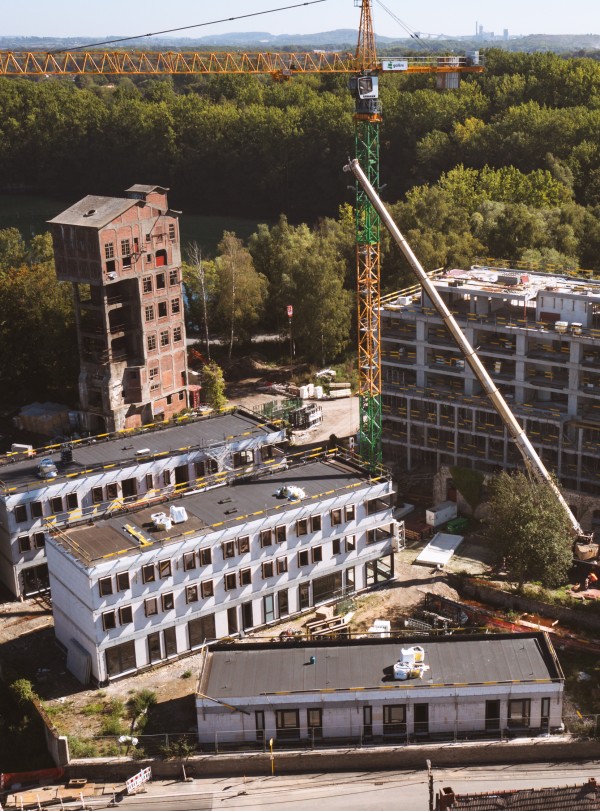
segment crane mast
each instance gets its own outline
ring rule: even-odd
[[[582,539],[586,537],[559,489],[498,389],[433,283],[430,279],[380,199],[374,187],[360,165],[358,160],[354,159],[345,167],[345,171],[352,172],[405,257],[463,355],[516,444],[531,475],[539,481],[546,483],[550,486],[569,519],[574,534]]]
[[[380,355],[380,223],[379,216],[361,185],[357,182],[355,213],[357,289],[358,367],[359,391],[359,454],[373,470],[382,462],[382,446],[381,360]],[[355,99],[355,153],[373,187],[379,189],[379,125],[381,121],[381,109],[378,97],[378,70],[371,4],[371,0],[355,0],[355,5],[362,5],[356,58],[362,70],[350,80],[350,89]]]

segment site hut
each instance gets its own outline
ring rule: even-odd
[[[393,553],[400,530],[393,518],[394,491],[386,471],[376,475],[326,452],[323,456],[273,473],[211,489],[160,505],[162,519],[154,507],[76,527],[56,529],[46,543],[56,638],[67,651],[67,667],[85,683],[90,679],[101,683],[201,648],[206,642],[247,632],[309,610],[316,605],[389,581],[393,576]],[[185,521],[175,514],[171,528],[166,528],[165,519],[184,507]]]
[[[442,271],[432,275],[433,283],[455,318],[548,468],[555,471],[566,489],[597,497],[600,478],[600,282],[582,278],[572,278],[545,273],[489,267]],[[458,466],[487,472],[521,465],[521,457],[504,426],[427,296],[415,288],[386,297],[382,311],[382,367],[383,445],[385,458],[399,462],[406,471],[425,464],[431,467]],[[580,521],[600,523],[600,508],[591,516],[580,516]]]
[[[372,639],[292,643],[279,645],[253,644],[217,645],[204,653],[196,697],[199,742],[208,746],[260,743],[273,738],[277,745],[310,741],[406,743],[417,740],[538,734],[560,729],[561,721],[564,677],[549,638],[543,632],[518,635],[499,634],[410,639]],[[424,665],[419,675],[409,667],[405,681],[394,678],[396,660],[419,645]]]
[[[285,431],[282,423],[267,423],[250,413],[239,410],[228,414],[199,418],[193,415],[159,426],[72,441],[62,448],[58,446],[29,452],[7,454],[0,459],[0,581],[19,599],[47,589],[49,585],[45,546],[48,528],[71,526],[82,521],[89,521],[141,502],[148,502],[193,489],[210,486],[230,472],[251,472],[264,466],[275,467],[285,463]]]
[[[168,208],[166,187],[137,184],[126,190],[124,199],[89,195],[49,221],[52,232],[57,278],[72,284],[80,363],[79,394],[85,429],[96,433],[140,426],[161,419],[168,419],[194,403],[188,400],[188,378],[178,213]]]

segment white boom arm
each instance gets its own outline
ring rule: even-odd
[[[497,412],[500,416],[522,455],[527,468],[534,477],[550,485],[569,519],[573,532],[580,537],[584,537],[581,527],[521,426],[513,414],[458,324],[390,215],[361,168],[356,158],[344,167],[344,171],[352,172],[365,191],[384,224],[404,255],[462,353]]]

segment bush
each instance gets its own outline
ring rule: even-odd
[[[125,732],[121,719],[118,715],[112,715],[103,719],[100,734],[106,736],[119,736]]]
[[[127,705],[130,717],[135,718],[139,715],[145,712],[152,706],[156,705],[157,701],[156,693],[148,689],[144,689],[136,693],[127,701]]]
[[[105,709],[105,705],[101,703],[97,702],[95,703],[91,703],[83,707],[81,711],[83,715],[89,716],[96,715],[103,713]]]
[[[14,699],[21,708],[25,703],[33,701],[37,697],[29,680],[25,679],[18,679],[10,685],[9,690]]]
[[[90,740],[82,740],[74,736],[67,736],[69,748],[70,757],[81,758],[91,758],[99,756],[96,744]]]

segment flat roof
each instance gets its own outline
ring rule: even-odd
[[[482,266],[474,266],[469,269],[451,269],[432,275],[431,280],[435,287],[445,292],[468,294],[484,293],[492,297],[498,297],[527,302],[537,299],[538,294],[548,292],[571,298],[590,299],[595,302],[600,296],[600,281],[587,278],[579,278],[530,270]],[[382,306],[393,310],[410,306],[403,301],[399,303],[397,298],[388,296]],[[420,299],[421,291],[412,289],[397,294],[400,299],[416,296]]]
[[[288,643],[265,645],[243,644],[215,647],[209,652],[199,691],[212,698],[231,699],[287,692],[294,694],[310,691],[342,691],[355,688],[373,689],[394,686],[413,688],[445,686],[464,686],[498,682],[532,683],[537,681],[562,679],[563,675],[550,642],[544,633],[500,634],[440,637],[421,637],[381,640],[357,640],[338,643]],[[400,657],[402,648],[407,648],[419,643],[424,649],[424,661],[428,668],[421,679],[398,681],[393,678],[393,665]],[[315,664],[310,664],[311,656],[315,656]]]
[[[109,464],[122,467],[139,463],[140,459],[157,454],[166,455],[199,447],[209,448],[242,439],[244,435],[259,434],[265,435],[281,429],[250,414],[239,412],[217,415],[175,424],[168,427],[140,429],[138,433],[124,432],[120,436],[102,439],[93,438],[73,443],[73,462],[65,466],[60,463],[60,448],[53,452],[38,449],[36,457],[12,461],[15,457],[10,455],[0,462],[0,481],[10,487],[36,482],[42,487],[45,482],[37,477],[37,466],[41,458],[52,458],[57,465],[59,474],[58,479],[48,480],[46,484],[58,481]],[[149,454],[142,457],[138,451],[149,449]]]
[[[277,496],[276,491],[284,484],[297,486],[305,492],[304,501],[346,490],[350,492],[361,484],[386,480],[382,478],[373,479],[358,467],[338,460],[330,459],[326,461],[319,460],[297,465],[252,479],[217,487],[164,501],[158,501],[134,512],[123,512],[98,521],[93,525],[83,524],[58,530],[55,539],[81,561],[89,565],[111,555],[145,551],[155,544],[164,545],[171,542],[179,542],[189,535],[203,535],[230,524],[245,525],[242,519],[251,520],[262,514],[292,509],[298,507],[298,501],[293,502]],[[173,525],[170,530],[156,530],[151,517],[153,513],[168,512],[171,504],[184,507],[189,517],[185,522]]]

